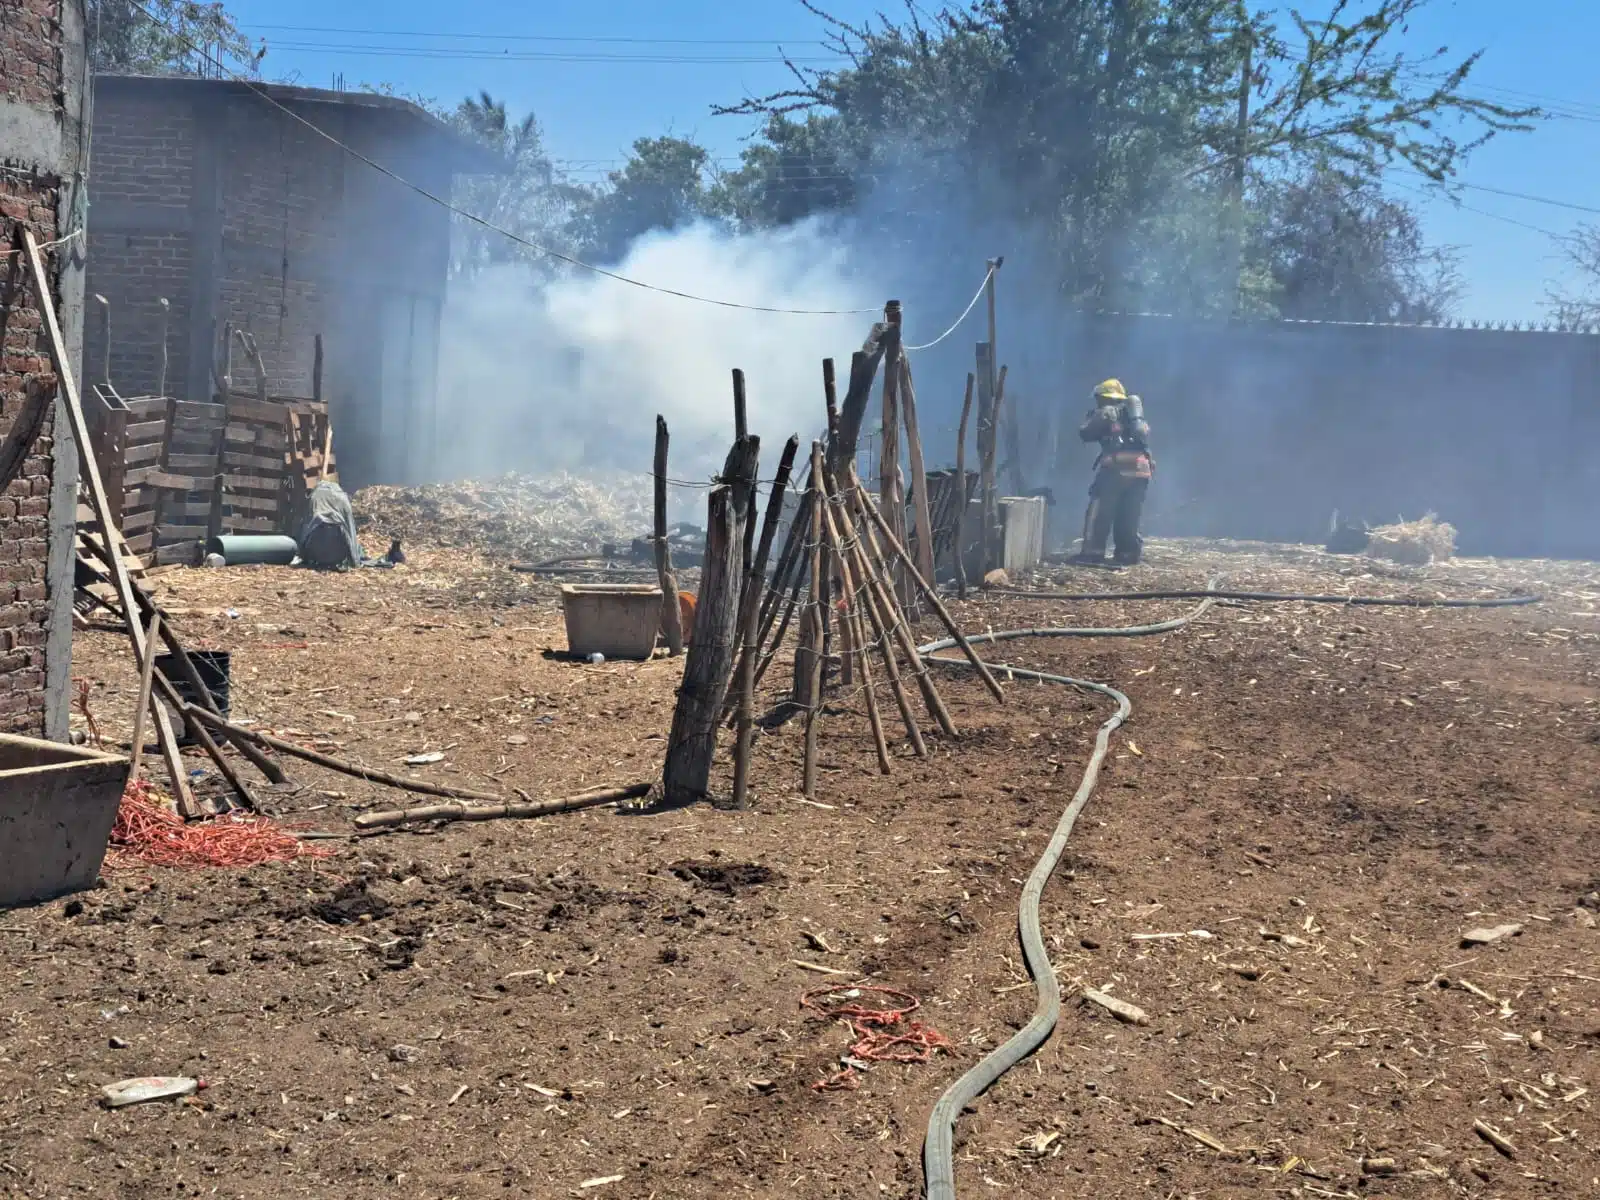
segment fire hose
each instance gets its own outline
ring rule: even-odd
[[[1096,784],[1114,731],[1132,714],[1132,703],[1124,693],[1106,684],[1001,664],[990,665],[1011,677],[1058,684],[1105,696],[1116,703],[1116,710],[1100,727],[1077,789],[1062,814],[1043,853],[1023,886],[1018,913],[1019,939],[1037,997],[1034,1014],[1023,1028],[957,1079],[939,1098],[930,1115],[924,1146],[925,1197],[929,1200],[956,1200],[953,1153],[954,1123],[964,1108],[1047,1040],[1061,1017],[1061,991],[1042,936],[1039,911],[1042,892],[1059,863],[1069,837]],[[968,636],[969,643],[992,643],[1034,637],[1133,637],[1157,635],[1186,627],[1220,600],[1293,601],[1369,606],[1406,607],[1491,608],[1531,605],[1543,599],[1537,595],[1447,600],[1230,592],[1209,587],[1202,591],[1187,590],[1114,593],[1049,593],[1008,590],[998,593],[1013,598],[1100,600],[1199,598],[1202,602],[1189,614],[1163,622],[1112,628],[1048,628],[993,631]],[[929,661],[957,669],[971,667],[964,659],[939,658],[937,653],[955,647],[955,639],[942,639],[917,648]]]

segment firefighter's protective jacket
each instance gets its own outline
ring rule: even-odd
[[[1100,452],[1095,464],[1097,470],[1116,474],[1124,478],[1148,479],[1152,476],[1153,461],[1146,443],[1126,427],[1125,412],[1121,405],[1104,405],[1091,410],[1079,429],[1080,437],[1084,442],[1099,442]]]

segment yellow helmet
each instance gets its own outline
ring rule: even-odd
[[[1094,397],[1102,405],[1112,402],[1125,401],[1128,397],[1123,385],[1118,379],[1112,378],[1101,382],[1094,390]]]

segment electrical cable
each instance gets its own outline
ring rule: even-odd
[[[996,266],[990,265],[967,307],[949,328],[928,343],[917,345],[902,345],[904,351],[918,351],[930,348],[941,342],[956,330],[973,310],[984,292],[995,272]]]
[[[347,154],[415,193],[456,215],[548,257],[634,287],[725,308],[788,315],[853,315],[878,312],[877,307],[842,310],[795,309],[745,304],[703,296],[650,284],[589,263],[521,236],[461,208],[347,145],[308,119],[277,100],[252,80],[232,70],[176,27],[162,20],[139,0],[132,0],[135,7],[212,64],[230,79],[243,85],[269,104]]]
[[[1129,696],[1108,684],[990,662],[992,672],[1070,687],[1107,697],[1116,703],[1116,711],[1101,725],[1079,783],[1042,854],[1023,887],[1018,912],[1018,935],[1037,996],[1034,1014],[1022,1029],[963,1074],[941,1095],[930,1114],[924,1146],[925,1197],[929,1200],[956,1200],[953,1153],[953,1126],[964,1108],[1047,1040],[1061,1017],[1061,990],[1043,940],[1039,914],[1042,892],[1059,863],[1071,833],[1094,788],[1109,749],[1109,738],[1133,713]],[[1345,597],[1230,591],[1215,588],[1215,580],[1204,590],[1162,590],[1116,593],[1039,593],[1008,590],[994,594],[1020,598],[1086,600],[1202,598],[1202,603],[1190,613],[1164,622],[1113,628],[1050,628],[992,631],[968,636],[969,643],[992,643],[1034,637],[1138,637],[1170,632],[1187,626],[1221,599],[1238,599],[1427,608],[1492,608],[1539,603],[1541,596],[1514,596],[1489,599],[1431,600],[1390,597]],[[917,647],[927,661],[949,668],[972,668],[968,660],[937,657],[938,652],[956,647],[956,639],[948,638]]]

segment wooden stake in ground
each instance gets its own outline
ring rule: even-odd
[[[912,667],[926,709],[947,737],[958,737],[958,731],[933,681],[924,659],[920,654],[906,618],[892,591],[887,557],[879,546],[876,533],[867,517],[865,496],[857,486],[849,490],[853,506],[861,521],[858,528],[862,549],[867,559],[869,581],[879,598],[879,606],[891,623],[891,633]]]
[[[151,692],[156,652],[156,642],[160,629],[161,619],[158,611],[150,617],[150,624],[145,636],[146,649],[140,668],[140,683],[134,715],[128,782],[133,783],[138,780],[143,751],[143,739],[145,718],[151,702]]]
[[[425,820],[454,821],[484,821],[506,818],[530,818],[610,804],[641,797],[649,793],[652,785],[643,783],[618,787],[598,789],[550,801],[468,806],[460,804],[425,805],[404,809],[365,813],[355,819],[355,827],[362,830],[389,827]]]
[[[909,362],[902,354],[900,359],[901,379],[901,398],[904,414],[910,462],[912,489],[915,495],[914,509],[917,528],[917,563],[925,578],[931,581],[936,579],[934,556],[934,531],[927,485],[922,443],[919,435],[915,398]]]
[[[895,618],[883,610],[887,597],[880,595],[879,584],[850,516],[845,500],[838,492],[837,484],[824,467],[824,485],[830,495],[827,510],[839,533],[841,543],[849,548],[846,555],[859,588],[854,592],[873,632],[873,643],[885,668],[885,673],[909,739],[918,757],[927,758],[927,749],[902,682],[891,639],[891,628]]]
[[[825,537],[838,564],[843,592],[840,617],[840,627],[849,629],[852,641],[858,649],[857,659],[860,669],[861,681],[880,769],[884,775],[893,772],[875,692],[872,673],[861,630],[857,623],[857,605],[862,593],[858,587],[838,529],[832,502],[821,504],[825,528]]]
[[[958,598],[964,602],[967,597],[967,579],[965,566],[967,491],[965,467],[965,450],[968,425],[973,399],[975,376],[970,372],[967,376],[965,395],[959,423],[955,462],[957,489],[957,502],[956,506],[954,563]]]
[[[759,438],[748,436],[736,441],[721,475],[723,481],[709,491],[705,551],[694,638],[690,644],[671,726],[657,805],[677,808],[710,798],[709,784],[721,709],[734,663],[734,646],[739,612],[740,554],[759,449]]]
[[[745,675],[749,673],[748,687],[752,696],[759,676],[756,670],[756,657],[761,646],[758,631],[759,611],[766,580],[766,569],[782,511],[800,439],[798,435],[791,435],[782,452],[765,513],[759,541],[742,586],[739,631],[739,656],[734,678],[742,682],[724,705],[723,720],[727,720],[731,709],[744,689]]]
[[[667,469],[669,434],[664,416],[657,414],[654,459],[654,522],[655,560],[662,597],[661,625],[670,656],[682,654],[684,642],[677,583],[671,564],[670,549],[667,534]]]
[[[822,570],[823,508],[820,491],[823,477],[822,443],[813,441],[811,460],[812,497],[809,540],[810,550],[810,586],[806,613],[807,631],[811,644],[806,648],[804,636],[796,657],[798,672],[802,653],[809,652],[809,661],[803,665],[808,677],[802,791],[806,797],[815,799],[817,742],[822,703],[822,666],[820,654],[820,609],[823,602]]]
[[[870,497],[864,496],[863,501],[867,514],[885,541],[889,550],[904,564],[914,586],[934,610],[950,635],[980,675],[991,694],[1003,702],[1004,694],[986,664],[976,654],[967,638],[954,621],[948,610],[931,586],[917,572],[903,546],[893,536]]]
[[[995,376],[992,348],[988,342],[978,342],[976,346],[977,412],[976,447],[982,527],[980,533],[980,577],[999,564],[990,560],[995,549],[992,530],[997,518],[997,509],[995,480],[987,465],[992,463],[992,447],[996,434],[993,405]]]
[[[792,435],[784,447],[769,499],[759,543],[746,571],[741,602],[740,627],[740,652],[735,680],[737,688],[737,718],[733,796],[733,808],[740,809],[746,805],[749,762],[754,718],[755,659],[760,598],[765,577],[766,563],[781,515],[784,497],[799,442],[798,435]],[[753,490],[751,515],[753,527]]]
[[[144,631],[136,617],[137,607],[127,569],[116,549],[121,539],[112,516],[72,369],[58,323],[54,303],[38,246],[30,230],[21,228],[23,247],[33,279],[56,373],[59,378],[73,438],[78,448],[82,475],[89,485],[92,506],[108,551],[108,563],[137,662],[142,664],[146,651]],[[165,711],[157,708],[154,713],[156,730],[180,815],[190,818],[200,814],[172,728]]]
[[[886,352],[879,467],[879,502],[888,522],[900,541],[904,541],[904,500],[899,467],[901,352],[900,326],[901,314],[899,301],[889,301],[885,311],[889,329]],[[897,570],[895,578],[895,588],[903,605],[911,598],[905,581]]]

